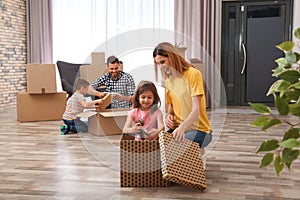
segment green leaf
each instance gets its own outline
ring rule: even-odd
[[[278,67],[277,67],[271,71],[273,72],[272,75],[272,76],[277,77],[278,77],[279,73],[280,74],[287,69],[288,69],[292,66],[289,64],[287,64],[284,68]]]
[[[261,161],[260,168],[267,166],[273,161],[274,154],[272,153],[267,153],[262,159]]]
[[[281,161],[281,157],[279,156],[277,156],[275,160],[274,165],[277,176],[279,176],[281,171],[283,170],[284,166],[284,165]]]
[[[286,69],[281,67],[277,67],[271,71],[273,72],[272,75],[272,76],[277,77],[278,77],[278,75],[282,73],[282,72]],[[287,67],[290,65],[285,66]]]
[[[294,64],[297,60],[297,58],[295,54],[293,53],[295,52],[289,51],[285,53],[285,57],[287,60],[289,64]]]
[[[270,140],[264,141],[261,145],[258,151],[257,152],[267,151],[271,151],[277,149],[279,146],[278,141],[274,139],[272,139]]]
[[[292,128],[289,130],[284,134],[283,141],[287,140],[291,138],[298,139],[300,136],[300,129],[298,128]]]
[[[287,58],[280,58],[276,60],[275,61],[280,69],[281,71],[282,69],[283,68],[289,66],[289,64],[287,60],[285,59]]]
[[[290,41],[285,41],[287,42],[284,42],[278,45],[276,45],[277,48],[283,51],[288,51],[293,49],[295,45],[294,42]]]
[[[300,89],[300,81],[299,81],[294,84],[290,86],[296,89]]]
[[[297,159],[299,155],[299,150],[287,149],[286,147],[282,152],[282,162],[284,162],[288,167],[290,170],[290,167],[293,161]]]
[[[269,116],[261,116],[257,118],[252,122],[252,124],[250,125],[257,126],[263,126],[270,120]]]
[[[289,139],[284,141],[280,143],[279,144],[285,148],[293,148],[299,146],[300,144],[297,140],[298,139],[292,138]]]
[[[289,108],[287,100],[285,97],[275,96],[275,104],[276,108],[278,111],[280,115],[287,115],[289,112]]]
[[[294,53],[296,56],[296,62],[300,60],[300,54],[298,52],[294,52]]]
[[[296,90],[291,89],[293,90],[289,90],[285,92],[285,94],[287,97],[290,103],[290,101],[295,101],[295,102],[299,99],[300,95],[300,89],[294,89]]]
[[[291,84],[288,82],[284,80],[278,80],[274,82],[271,86],[267,94],[267,96],[273,93],[285,91],[289,88]]]
[[[300,104],[300,95],[298,99],[296,102],[296,104]]]
[[[271,113],[271,109],[267,106],[261,103],[250,103],[249,101],[249,104],[252,108],[253,109],[257,112],[263,114],[269,114]]]
[[[278,78],[282,79],[289,82],[289,83],[293,83],[291,84],[299,82],[300,75],[300,71],[294,69],[291,69],[283,71],[281,74],[279,74]]]
[[[299,27],[295,29],[294,32],[294,36],[298,39],[300,39],[300,27]]]
[[[276,125],[281,124],[281,121],[278,119],[272,119],[270,120],[263,126],[261,130],[264,131],[269,128]]]
[[[291,113],[296,116],[300,117],[300,103],[295,103],[297,104],[289,104],[289,109],[290,113]]]

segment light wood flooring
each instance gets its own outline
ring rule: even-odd
[[[137,200],[142,199],[146,200],[157,199],[232,199],[236,200],[251,199],[255,200],[300,199],[300,164],[299,159],[293,164],[291,172],[285,168],[280,177],[276,176],[273,166],[260,169],[259,164],[262,154],[256,154],[257,150],[262,141],[271,137],[280,138],[282,130],[274,127],[267,132],[262,132],[257,128],[249,125],[258,115],[253,114],[249,109],[236,109],[228,114],[221,113],[225,110],[209,112],[214,131],[214,138],[212,143],[206,150],[207,165],[206,170],[207,188],[203,193],[177,184],[164,188],[155,187],[141,188],[120,188],[119,161],[119,135],[106,137],[102,136],[95,136],[88,133],[84,134],[78,134],[60,135],[59,126],[63,122],[59,121],[29,122],[18,123],[15,110],[0,111],[0,199],[23,200],[50,200],[54,199],[63,200],[69,200],[120,199],[124,200],[131,199]]]

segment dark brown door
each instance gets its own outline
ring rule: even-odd
[[[272,75],[272,71],[276,66],[275,60],[282,56],[282,52],[275,47],[282,42],[290,39],[291,34],[292,14],[292,0],[283,0],[281,1],[223,1],[222,26],[222,78],[224,82],[226,94],[222,94],[223,98],[223,105],[231,105],[235,106],[248,105],[248,102],[257,102],[273,105],[273,96],[266,96],[270,86],[276,80]]]

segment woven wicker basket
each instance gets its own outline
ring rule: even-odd
[[[163,180],[162,177],[160,157],[160,148],[158,140],[151,140],[135,141],[133,136],[126,134],[122,134],[120,142],[120,181],[121,187],[165,187],[170,185],[170,182],[167,180]]]
[[[203,190],[206,188],[206,182],[205,173],[203,169],[203,165],[202,161],[200,157],[200,148],[198,144],[194,142],[187,140],[178,143],[173,139],[172,135],[166,132],[159,132],[159,140],[161,151],[161,157],[163,178],[170,181],[196,189]]]

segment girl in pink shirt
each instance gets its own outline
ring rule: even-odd
[[[148,81],[141,81],[136,90],[134,95],[133,104],[133,109],[129,113],[125,124],[123,130],[124,133],[135,134],[135,140],[152,139],[158,139],[158,133],[164,129],[163,115],[161,110],[159,108],[161,103],[156,87],[152,82]]]

